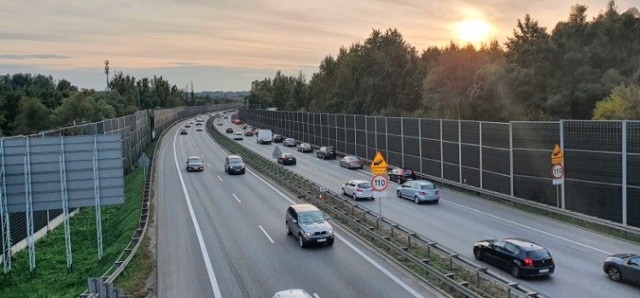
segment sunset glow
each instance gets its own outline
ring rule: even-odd
[[[460,22],[457,26],[457,30],[458,38],[463,41],[466,42],[476,43],[484,41],[487,37],[490,30],[490,27],[488,23],[482,20],[476,20],[467,20]]]

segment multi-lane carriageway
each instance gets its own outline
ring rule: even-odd
[[[284,212],[287,206],[297,200],[249,169],[246,175],[228,176],[223,169],[225,152],[204,132],[197,132],[192,128],[186,136],[177,135],[182,123],[168,132],[161,142],[158,170],[158,288],[160,297],[211,297],[212,293],[226,297],[268,297],[278,290],[290,288],[302,288],[318,297],[431,297],[439,295],[436,291],[418,282],[350,236],[348,232],[337,228],[337,240],[333,247],[300,249],[293,237],[286,236],[284,230]],[[389,186],[389,198],[383,198],[380,205],[384,216],[446,246],[471,259],[473,242],[488,238],[519,237],[534,241],[549,249],[557,266],[554,274],[549,278],[521,279],[517,281],[507,273],[490,266],[490,271],[552,297],[640,297],[640,289],[632,285],[610,282],[602,270],[602,261],[606,255],[619,252],[640,252],[640,246],[550,219],[527,213],[510,207],[442,188],[440,203],[436,205],[416,205],[409,201],[395,198],[395,185]],[[352,179],[371,179],[368,172],[340,168],[337,161],[316,159],[315,155],[280,146],[281,151],[293,153],[298,160],[297,165],[288,168],[335,192],[339,192],[343,182]],[[183,164],[187,155],[202,155],[207,166],[203,173],[186,173]],[[259,145],[249,136],[239,143],[270,159],[275,145]],[[359,201],[358,205],[379,213],[379,202]],[[225,120],[224,125],[215,127],[223,132],[230,126],[236,131],[242,128]]]

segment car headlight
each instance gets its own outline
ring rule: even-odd
[[[312,235],[311,233],[307,232],[305,232],[304,235],[308,237]]]
[[[335,231],[332,230],[328,231],[329,236],[330,235],[333,235],[335,233],[333,232]]]

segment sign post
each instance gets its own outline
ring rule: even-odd
[[[386,190],[388,187],[389,183],[387,175],[387,169],[388,165],[386,161],[380,152],[377,152],[370,165],[371,173],[374,175],[371,181],[372,186],[373,190],[373,197],[378,198],[379,206],[379,213],[382,218],[382,203],[381,205],[382,198],[387,196]]]
[[[559,192],[559,188],[564,182],[564,167],[563,163],[564,163],[563,157],[564,157],[563,153],[558,144],[556,144],[551,155],[551,161],[552,165],[551,172],[553,180],[552,182],[556,187],[557,207],[561,208]]]

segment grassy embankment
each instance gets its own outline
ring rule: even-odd
[[[137,228],[141,212],[141,201],[144,182],[144,172],[142,167],[138,167],[125,177],[125,201],[124,205],[106,206],[101,207],[103,238],[103,260],[100,264],[97,259],[97,244],[95,208],[84,208],[75,216],[70,219],[70,225],[73,259],[73,272],[67,273],[64,233],[64,228],[62,224],[51,231],[44,237],[36,242],[36,276],[31,278],[29,270],[28,250],[23,250],[13,256],[13,267],[11,273],[0,278],[0,297],[76,297],[87,288],[87,278],[101,276],[109,268],[131,240],[132,233]]]

